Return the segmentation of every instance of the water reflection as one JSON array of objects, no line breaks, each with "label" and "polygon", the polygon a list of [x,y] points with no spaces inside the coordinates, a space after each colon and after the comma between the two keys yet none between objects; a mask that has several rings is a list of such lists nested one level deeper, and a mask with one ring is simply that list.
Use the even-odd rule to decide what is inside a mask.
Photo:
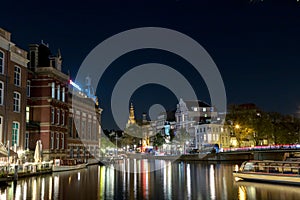
[{"label": "water reflection", "polygon": [[[0,199],[102,199],[239,199],[243,200],[250,199],[296,199],[300,196],[300,191],[298,187],[278,185],[243,182],[235,182],[232,176],[232,172],[237,166],[233,164],[210,164],[198,162],[175,162],[171,163],[170,161],[125,160],[122,166],[123,169],[133,167],[136,171],[133,173],[125,170],[121,171],[114,169],[113,166],[109,167],[103,166],[91,166],[86,169],[76,171],[55,173],[43,176],[20,179],[16,184],[12,183],[9,186],[1,187],[0,192]],[[159,166],[165,166],[159,170],[151,172],[151,169]],[[145,173],[138,173],[138,170],[143,170]]]}]

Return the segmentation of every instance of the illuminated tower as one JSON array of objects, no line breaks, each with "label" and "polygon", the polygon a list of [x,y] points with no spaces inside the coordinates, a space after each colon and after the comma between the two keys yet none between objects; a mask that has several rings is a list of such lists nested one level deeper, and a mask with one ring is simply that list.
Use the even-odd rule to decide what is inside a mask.
[{"label": "illuminated tower", "polygon": [[134,108],[132,103],[131,102],[129,117],[127,125],[135,124],[136,122],[134,114]]}]

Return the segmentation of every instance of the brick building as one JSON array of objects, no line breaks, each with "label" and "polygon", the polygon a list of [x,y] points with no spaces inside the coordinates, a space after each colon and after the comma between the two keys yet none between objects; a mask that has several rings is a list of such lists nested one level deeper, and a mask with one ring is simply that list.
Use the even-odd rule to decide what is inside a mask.
[{"label": "brick building", "polygon": [[14,44],[11,40],[11,34],[5,30],[0,28],[0,142],[7,146],[10,146],[12,150],[16,151],[20,151],[24,150],[25,142],[25,129],[26,131],[25,113],[27,90],[27,65],[28,61],[27,56],[27,52],[21,49]]},{"label": "brick building", "polygon": [[62,60],[59,50],[57,55],[52,55],[47,44],[42,43],[38,45],[34,44],[29,46],[29,54],[30,60],[28,76],[28,83],[31,89],[26,110],[27,119],[28,123],[27,128],[26,141],[28,141],[28,146],[30,150],[34,150],[35,146],[37,140],[41,140],[43,152],[43,160],[51,160],[54,158],[64,158],[66,155],[66,150],[67,122],[67,118],[69,110],[68,99],[68,86],[69,76],[61,71],[62,64]]}]

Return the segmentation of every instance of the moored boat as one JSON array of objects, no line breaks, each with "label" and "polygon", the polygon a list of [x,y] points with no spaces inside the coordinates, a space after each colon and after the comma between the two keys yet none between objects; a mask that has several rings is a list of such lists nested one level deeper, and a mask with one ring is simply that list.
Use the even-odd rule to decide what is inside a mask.
[{"label": "moored boat", "polygon": [[56,159],[55,158],[54,163],[52,167],[52,171],[54,172],[67,171],[73,170],[82,169],[87,167],[87,163],[77,163],[76,160],[64,160]]},{"label": "moored boat", "polygon": [[233,176],[238,180],[252,181],[267,182],[280,183],[300,185],[300,161],[258,161],[254,160],[252,161],[244,162],[241,166],[239,170],[233,172]]}]

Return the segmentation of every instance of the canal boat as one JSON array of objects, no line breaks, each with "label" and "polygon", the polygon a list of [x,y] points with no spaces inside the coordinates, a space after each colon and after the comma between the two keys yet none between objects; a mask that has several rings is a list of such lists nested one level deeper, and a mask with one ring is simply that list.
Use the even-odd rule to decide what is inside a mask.
[{"label": "canal boat", "polygon": [[87,167],[87,163],[79,163],[75,160],[71,159],[67,160],[55,159],[52,167],[52,171],[55,172],[66,171],[82,169]]},{"label": "canal boat", "polygon": [[300,185],[300,162],[298,161],[258,161],[254,160],[252,161],[244,162],[241,166],[238,171],[233,171],[233,175],[237,181],[239,180],[252,181],[265,182],[282,183],[287,184]]}]

